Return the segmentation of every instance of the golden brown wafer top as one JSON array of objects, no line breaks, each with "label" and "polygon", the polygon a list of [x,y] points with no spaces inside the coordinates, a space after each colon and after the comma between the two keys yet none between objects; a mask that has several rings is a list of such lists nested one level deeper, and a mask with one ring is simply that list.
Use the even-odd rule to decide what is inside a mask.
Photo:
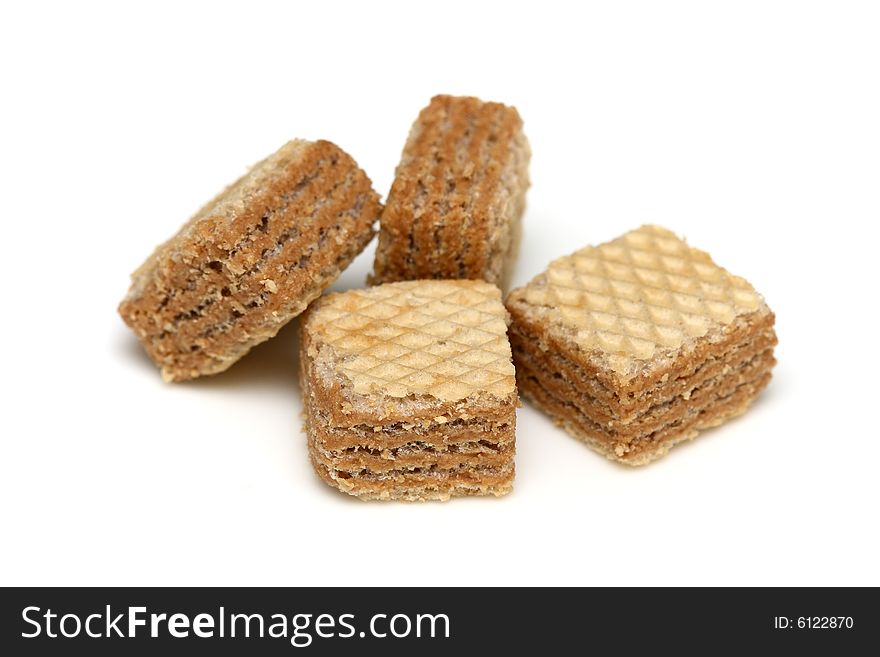
[{"label": "golden brown wafer top", "polygon": [[641,364],[663,354],[672,352],[715,329],[729,325],[737,318],[766,308],[763,299],[746,280],[731,274],[716,264],[707,253],[692,247],[666,228],[646,225],[600,246],[591,246],[553,261],[545,272],[510,295],[509,302],[522,303],[541,312],[543,321],[565,329],[575,344],[587,353],[602,353],[609,369],[620,374],[633,373]]},{"label": "golden brown wafer top", "polygon": [[336,371],[347,379],[355,393],[361,395],[379,394],[391,397],[429,396],[444,402],[457,402],[479,393],[505,399],[515,391],[515,377],[506,332],[507,316],[498,287],[482,281],[464,280],[424,280],[393,283],[325,296],[311,312],[305,328],[312,340],[333,350]]}]

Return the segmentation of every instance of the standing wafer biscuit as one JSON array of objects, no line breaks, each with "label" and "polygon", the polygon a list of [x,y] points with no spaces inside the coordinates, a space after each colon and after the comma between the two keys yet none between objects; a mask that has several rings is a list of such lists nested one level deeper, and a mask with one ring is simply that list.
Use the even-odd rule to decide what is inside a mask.
[{"label": "standing wafer biscuit", "polygon": [[224,371],[255,345],[274,336],[285,323],[302,312],[340,273],[372,238],[381,206],[367,176],[346,153],[330,142],[293,140],[253,168],[204,207],[132,275],[132,286],[118,309],[123,319],[134,331],[166,380],[179,381]]},{"label": "standing wafer biscuit", "polygon": [[483,279],[505,288],[517,252],[528,181],[529,146],[522,129],[522,122],[515,108],[468,97],[436,96],[420,114],[409,135],[381,218],[379,242],[370,283],[375,284],[395,281],[432,278],[461,279]]},{"label": "standing wafer biscuit", "polygon": [[324,296],[311,307],[303,319],[301,348],[302,386],[310,455],[317,474],[329,484],[361,499],[442,500],[461,495],[503,495],[510,490],[514,475],[516,384],[506,329],[507,316],[498,287],[481,281],[426,281],[400,282]]},{"label": "standing wafer biscuit", "polygon": [[575,436],[609,458],[634,466],[662,457],[676,443],[695,437],[698,432],[742,413],[770,380],[775,347],[774,315],[751,285],[716,265],[706,253],[693,248],[662,227],[644,226],[608,243],[584,249],[550,263],[549,268],[524,287],[512,291],[505,302],[512,317],[510,333],[519,388],[527,398]]}]

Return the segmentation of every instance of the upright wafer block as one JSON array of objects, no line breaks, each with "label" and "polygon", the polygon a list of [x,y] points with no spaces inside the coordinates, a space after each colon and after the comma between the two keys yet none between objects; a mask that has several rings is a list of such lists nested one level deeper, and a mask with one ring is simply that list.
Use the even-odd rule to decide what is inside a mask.
[{"label": "upright wafer block", "polygon": [[507,316],[498,288],[480,280],[400,282],[324,296],[311,307],[303,320],[301,346],[302,385],[309,451],[315,470],[328,484],[363,499],[442,500],[461,495],[501,495],[510,491],[514,475],[516,383],[506,331]]},{"label": "upright wafer block", "polygon": [[646,225],[599,247],[589,247],[557,260],[527,285],[511,292],[506,303],[512,317],[510,333],[519,388],[530,401],[550,415],[561,426],[609,458],[632,465],[644,464],[663,455],[676,443],[695,437],[698,432],[744,412],[770,379],[775,347],[774,315],[749,283],[716,265],[707,253],[694,249],[666,229]]},{"label": "upright wafer block", "polygon": [[253,346],[274,336],[284,324],[303,311],[340,273],[372,238],[381,206],[368,178],[351,157],[330,142],[290,141],[202,208],[174,237],[158,248],[132,276],[132,286],[118,309],[123,319],[134,331],[166,380],[179,381],[225,370]]},{"label": "upright wafer block", "polygon": [[442,279],[482,279],[505,287],[517,252],[528,181],[529,146],[522,130],[522,122],[515,108],[468,97],[436,96],[420,114],[412,128],[381,218],[379,242],[370,283],[433,278]]}]

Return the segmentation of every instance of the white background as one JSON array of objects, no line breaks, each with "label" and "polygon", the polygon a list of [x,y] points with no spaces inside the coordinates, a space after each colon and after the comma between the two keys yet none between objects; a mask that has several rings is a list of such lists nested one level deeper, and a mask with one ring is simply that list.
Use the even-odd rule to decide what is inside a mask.
[{"label": "white background", "polygon": [[[0,584],[609,584],[880,584],[877,508],[880,443],[876,421],[878,220],[880,216],[880,28],[877,5],[868,2],[490,3],[444,1],[431,3],[209,3],[5,4],[0,13],[0,179],[2,183],[2,455],[0,459]],[[514,283],[524,283],[557,256],[648,222],[668,226],[754,284],[777,313],[780,342],[775,380],[748,414],[641,470],[614,465],[564,433],[528,405],[519,411],[517,477],[511,496],[424,504],[363,503],[329,489],[311,471],[300,426],[294,326],[254,351],[226,374],[181,385],[164,384],[116,313],[132,270],[210,196],[291,137],[327,138],[356,157],[384,197],[409,126],[432,94],[474,94],[518,106],[534,151],[523,248]],[[361,287],[372,260],[373,244],[338,281],[336,288]]]}]

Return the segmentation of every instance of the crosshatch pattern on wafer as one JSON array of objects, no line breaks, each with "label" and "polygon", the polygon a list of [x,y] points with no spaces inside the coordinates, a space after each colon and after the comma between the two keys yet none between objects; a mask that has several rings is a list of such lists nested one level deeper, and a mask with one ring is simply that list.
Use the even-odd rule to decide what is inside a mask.
[{"label": "crosshatch pattern on wafer", "polygon": [[691,339],[705,336],[712,328],[729,324],[737,317],[759,310],[765,303],[748,282],[716,265],[707,253],[691,247],[672,232],[658,226],[644,226],[603,245],[586,248],[552,262],[546,272],[512,295],[535,307],[543,307],[553,315],[553,320],[572,331],[574,342],[585,351],[598,350],[608,354],[608,366],[619,373],[631,370],[636,361],[652,359],[658,351],[675,350]]},{"label": "crosshatch pattern on wafer", "polygon": [[395,282],[364,290],[355,290],[325,297],[309,321],[309,330],[334,351],[338,360],[337,371],[349,379],[356,394],[381,393],[388,396],[429,395],[443,401],[458,401],[477,393],[486,393],[503,399],[515,391],[515,375],[506,333],[507,317],[497,286],[480,281],[430,281]]},{"label": "crosshatch pattern on wafer", "polygon": [[672,446],[745,411],[769,381],[774,363],[774,315],[750,284],[716,265],[706,253],[692,248],[666,229],[645,225],[601,246],[589,247],[551,263],[548,270],[508,296],[507,305],[513,318],[511,336],[519,387],[523,395],[567,430],[607,457],[631,465],[645,464],[665,454]]}]

